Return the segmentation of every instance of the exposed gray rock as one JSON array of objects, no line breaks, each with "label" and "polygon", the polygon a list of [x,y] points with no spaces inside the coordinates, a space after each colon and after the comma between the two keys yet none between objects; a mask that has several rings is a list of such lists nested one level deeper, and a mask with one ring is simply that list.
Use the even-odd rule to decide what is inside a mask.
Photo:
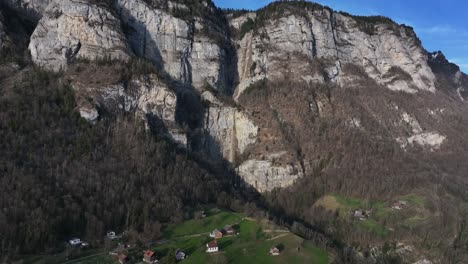
[{"label": "exposed gray rock", "polygon": [[248,21],[249,18],[253,20],[256,18],[256,13],[254,12],[250,12],[238,17],[232,18],[232,16],[228,16],[229,20],[229,25],[233,28],[237,30],[240,30],[243,24]]},{"label": "exposed gray rock", "polygon": [[79,83],[73,84],[74,88],[82,95],[95,99],[95,105],[89,105],[88,101],[84,100],[81,106],[79,105],[81,116],[91,122],[93,122],[99,117],[96,108],[97,106],[109,109],[118,109],[125,112],[133,112],[142,119],[146,121],[147,127],[152,129],[156,129],[162,134],[166,135],[174,141],[185,146],[187,143],[187,138],[185,132],[181,129],[176,120],[177,98],[176,94],[162,81],[156,75],[150,75],[146,76],[142,76],[132,79],[125,87],[123,83],[112,85],[93,87],[86,86]]},{"label": "exposed gray rock", "polygon": [[50,3],[32,36],[29,48],[31,52],[32,58],[35,63],[49,69],[56,71],[67,66],[67,64],[78,58],[94,59],[101,58],[107,58],[117,60],[128,60],[130,57],[125,38],[120,27],[120,23],[118,19],[114,17],[112,13],[104,7],[89,3],[89,1],[69,0],[56,1]]},{"label": "exposed gray rock", "polygon": [[161,10],[150,7],[143,0],[118,0],[117,5],[122,22],[126,25],[128,34],[127,37],[135,54],[140,57],[146,58],[162,68],[173,78],[184,83],[191,84],[196,88],[200,89],[204,86],[205,82],[217,89],[221,90],[225,89],[225,70],[224,63],[225,55],[223,50],[211,39],[197,33],[203,26],[197,22],[190,24],[186,21],[177,18]]},{"label": "exposed gray rock", "polygon": [[99,114],[96,108],[89,108],[83,107],[79,109],[79,112],[82,118],[86,119],[87,121],[91,123],[95,123],[98,119],[99,118]]},{"label": "exposed gray rock", "polygon": [[300,164],[292,165],[277,165],[269,160],[248,160],[241,164],[236,170],[246,183],[248,183],[260,192],[270,191],[276,188],[286,187],[292,185],[298,178],[303,177],[303,173],[300,168]]},{"label": "exposed gray rock", "polygon": [[[277,146],[273,153],[263,153],[258,139],[261,130],[269,128],[264,124],[258,124],[248,111],[218,99],[209,87],[228,95],[230,89],[228,80],[238,77],[235,98],[239,97],[250,85],[263,79],[277,80],[292,79],[312,83],[332,82],[345,87],[368,77],[377,83],[392,90],[413,93],[422,91],[435,92],[435,77],[427,61],[427,55],[413,31],[409,28],[385,21],[372,23],[363,28],[359,18],[333,12],[326,8],[293,14],[286,11],[284,15],[263,21],[262,26],[244,35],[235,44],[237,56],[230,59],[226,51],[229,34],[204,18],[196,17],[189,21],[178,18],[141,0],[115,0],[116,17],[103,6],[97,6],[83,0],[55,0],[48,7],[31,39],[30,48],[33,59],[36,63],[51,69],[58,70],[77,58],[91,58],[109,56],[114,59],[126,59],[131,56],[130,47],[136,56],[149,60],[167,73],[177,85],[186,89],[192,85],[210,105],[205,108],[203,119],[194,134],[200,135],[202,148],[197,150],[218,161],[224,159],[230,161],[244,180],[262,192],[291,185],[308,170],[287,148],[287,142]],[[149,127],[159,129],[177,142],[187,145],[187,136],[176,121],[177,96],[166,83],[153,76],[135,78],[125,85],[120,83],[98,88],[83,87],[79,89],[96,89],[92,97],[105,106],[113,105],[123,111],[132,111],[146,120]],[[448,141],[448,134],[434,130],[426,131],[411,120],[402,116],[408,128],[394,137],[403,148],[413,145],[420,145],[436,150]],[[318,94],[310,104],[310,109],[320,118],[326,118],[333,114],[328,97],[322,100]],[[256,13],[248,13],[229,20],[230,27],[239,30],[250,19],[258,19]],[[348,118],[350,127],[365,131],[366,123],[357,116]],[[82,116],[92,122],[98,117],[92,106],[81,107]],[[346,70],[348,64],[362,70],[364,77]],[[168,7],[186,10],[187,6],[168,1]],[[278,132],[278,142],[285,141],[282,134]],[[230,72],[231,68],[237,66],[237,72]],[[125,32],[119,28],[122,23]],[[464,93],[461,87],[458,94]],[[229,62],[238,62],[232,66]]]},{"label": "exposed gray rock", "polygon": [[[345,86],[346,82],[342,82],[343,74],[342,67],[346,64],[353,64],[362,67],[371,78],[393,90],[399,90],[411,93],[419,91],[435,91],[434,81],[435,77],[427,63],[425,51],[413,31],[407,27],[386,23],[377,23],[372,25],[374,33],[370,34],[361,28],[355,18],[337,13],[332,12],[327,9],[308,11],[307,16],[299,16],[295,14],[286,15],[278,19],[265,21],[265,26],[245,36],[239,43],[238,56],[238,65],[240,82],[235,95],[239,96],[251,83],[264,78],[284,77],[286,73],[301,78],[320,81],[320,76],[316,75],[311,65],[315,59],[320,59],[323,64],[326,74],[326,78]],[[295,61],[295,71],[285,73],[284,68],[290,60]]]},{"label": "exposed gray rock", "polygon": [[255,143],[257,139],[258,128],[250,119],[247,114],[233,107],[225,106],[219,104],[208,107],[210,108],[206,112],[204,129],[208,132],[210,137],[214,142],[207,140],[207,144],[205,144],[206,151],[214,158],[223,158],[235,164],[238,156],[243,154],[247,147],[248,146]]}]

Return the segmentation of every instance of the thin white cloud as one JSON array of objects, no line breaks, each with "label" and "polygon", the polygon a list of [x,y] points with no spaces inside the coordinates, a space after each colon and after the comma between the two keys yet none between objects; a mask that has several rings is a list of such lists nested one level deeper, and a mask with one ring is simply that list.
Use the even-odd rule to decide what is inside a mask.
[{"label": "thin white cloud", "polygon": [[446,34],[450,33],[450,34],[459,32],[458,31],[458,30],[453,27],[449,25],[438,25],[434,26],[426,28],[420,28],[419,31],[423,33],[434,34]]}]

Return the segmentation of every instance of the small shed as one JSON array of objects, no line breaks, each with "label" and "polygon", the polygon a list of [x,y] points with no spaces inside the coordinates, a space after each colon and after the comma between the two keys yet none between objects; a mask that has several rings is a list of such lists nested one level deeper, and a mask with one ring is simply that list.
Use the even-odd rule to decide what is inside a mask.
[{"label": "small shed", "polygon": [[353,217],[357,218],[361,220],[365,220],[369,218],[369,214],[371,213],[363,210],[357,210],[353,212]]},{"label": "small shed", "polygon": [[225,234],[231,236],[235,234],[235,230],[232,226],[228,225],[227,224],[224,228],[224,230]]},{"label": "small shed", "polygon": [[395,210],[400,210],[404,209],[405,206],[407,206],[407,201],[401,200],[399,201],[397,201],[393,203],[391,208]]}]

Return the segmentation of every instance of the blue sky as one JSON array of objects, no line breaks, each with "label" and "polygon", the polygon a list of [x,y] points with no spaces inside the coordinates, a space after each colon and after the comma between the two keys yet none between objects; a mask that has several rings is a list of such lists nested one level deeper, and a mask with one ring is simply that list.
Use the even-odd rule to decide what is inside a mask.
[{"label": "blue sky", "polygon": [[[396,22],[412,26],[428,51],[434,51],[441,50],[449,60],[459,65],[464,72],[468,74],[468,1],[464,0],[393,0],[389,1],[379,0],[317,0],[316,2],[330,7],[336,10],[345,11],[352,14],[359,15],[383,15],[391,18]],[[272,0],[213,0],[220,7],[256,9],[268,4]]]}]

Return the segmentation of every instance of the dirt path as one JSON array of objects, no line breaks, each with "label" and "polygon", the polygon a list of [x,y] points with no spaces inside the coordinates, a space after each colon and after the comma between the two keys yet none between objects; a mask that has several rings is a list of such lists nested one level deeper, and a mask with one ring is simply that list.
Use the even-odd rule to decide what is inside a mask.
[{"label": "dirt path", "polygon": [[268,233],[290,233],[290,231],[286,230],[262,230],[263,232]]},{"label": "dirt path", "polygon": [[290,232],[286,233],[280,235],[266,240],[267,241],[271,241],[285,236],[289,234],[289,233]]}]

